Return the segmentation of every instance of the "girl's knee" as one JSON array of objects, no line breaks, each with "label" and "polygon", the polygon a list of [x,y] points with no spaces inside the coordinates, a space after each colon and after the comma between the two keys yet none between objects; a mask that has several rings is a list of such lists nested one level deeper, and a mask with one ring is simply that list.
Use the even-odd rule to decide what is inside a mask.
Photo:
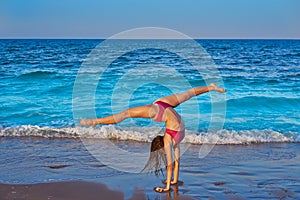
[{"label": "girl's knee", "polygon": [[120,117],[123,119],[130,118],[130,114],[128,110],[124,110],[126,111],[122,111],[120,114]]}]

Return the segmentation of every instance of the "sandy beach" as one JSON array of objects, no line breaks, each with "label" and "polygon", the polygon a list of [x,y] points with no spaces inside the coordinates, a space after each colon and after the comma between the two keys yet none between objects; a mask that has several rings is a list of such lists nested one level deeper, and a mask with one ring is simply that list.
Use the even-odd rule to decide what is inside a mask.
[{"label": "sandy beach", "polygon": [[[22,159],[16,158],[20,164],[16,165],[11,155],[17,156],[15,150],[7,148],[0,149],[6,156],[1,165],[2,172],[0,178],[0,199],[10,200],[15,199],[26,199],[30,200],[41,199],[66,200],[71,199],[77,200],[86,199],[193,199],[300,199],[300,188],[300,148],[299,143],[275,143],[240,145],[216,145],[210,153],[204,158],[199,158],[200,145],[191,145],[183,155],[181,161],[180,180],[184,181],[183,185],[172,186],[172,192],[160,194],[153,191],[154,186],[162,186],[163,176],[156,177],[152,174],[142,173],[138,174],[119,172],[107,166],[103,166],[85,150],[80,142],[75,140],[62,140],[34,139],[26,138],[26,143],[31,145],[30,153],[24,152],[27,156]],[[119,145],[136,151],[148,148],[150,144],[124,141],[119,141]],[[5,148],[5,143],[14,144],[9,138],[1,138],[1,145]],[[58,146],[66,147],[66,141],[68,142],[67,155]],[[49,156],[55,153],[59,153],[59,161]],[[46,152],[48,160],[39,160],[44,157],[42,152]],[[71,161],[70,157],[81,158]],[[39,159],[31,159],[39,154]],[[39,148],[39,152],[31,151]]]}]

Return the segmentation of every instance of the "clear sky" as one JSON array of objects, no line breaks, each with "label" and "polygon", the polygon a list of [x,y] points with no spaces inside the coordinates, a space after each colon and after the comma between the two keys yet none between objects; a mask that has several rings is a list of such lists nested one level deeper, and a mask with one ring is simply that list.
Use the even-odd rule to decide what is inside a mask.
[{"label": "clear sky", "polygon": [[119,32],[134,28],[143,27],[161,27],[173,29],[181,32],[193,38],[285,38],[300,39],[300,0],[0,0],[0,38],[106,38]]}]

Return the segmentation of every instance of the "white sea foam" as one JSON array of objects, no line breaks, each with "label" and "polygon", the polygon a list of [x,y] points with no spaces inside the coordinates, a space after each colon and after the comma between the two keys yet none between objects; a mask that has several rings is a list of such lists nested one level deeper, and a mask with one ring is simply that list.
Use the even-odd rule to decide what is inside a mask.
[{"label": "white sea foam", "polygon": [[[111,125],[94,128],[78,127],[67,127],[61,128],[43,127],[27,125],[16,127],[12,127],[0,128],[0,137],[29,137],[31,136],[35,137],[54,138],[86,138],[107,139],[126,140],[142,142],[150,142],[157,134],[163,134],[160,128],[139,127],[123,128]],[[203,132],[197,133],[187,130],[183,143],[200,144],[242,144],[257,143],[280,142],[300,142],[300,134],[291,132],[282,133],[271,130],[246,130],[242,131],[228,130],[221,130],[213,132]]]},{"label": "white sea foam", "polygon": [[222,130],[211,133],[203,132],[197,135],[192,133],[191,134],[187,134],[185,138],[185,142],[195,144],[244,144],[257,143],[280,142],[299,142],[299,135],[295,133],[282,133],[271,130],[246,130],[242,131],[228,130]]}]

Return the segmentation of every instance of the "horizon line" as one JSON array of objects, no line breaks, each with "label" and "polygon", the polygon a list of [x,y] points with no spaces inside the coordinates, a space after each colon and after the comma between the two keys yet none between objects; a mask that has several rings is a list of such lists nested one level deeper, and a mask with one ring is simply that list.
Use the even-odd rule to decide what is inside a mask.
[{"label": "horizon line", "polygon": [[[62,40],[85,40],[83,39],[90,40],[108,40],[106,39],[113,40],[185,40],[181,38],[127,38],[113,39],[102,37],[104,38],[82,37],[0,37],[0,40],[20,39],[21,40],[22,39],[27,40],[25,39],[41,40],[46,39],[53,40],[57,39],[57,40],[61,39]],[[206,37],[204,38],[191,38],[189,39],[200,40],[300,40],[300,38],[241,38],[223,38],[219,37],[213,38]]]}]

